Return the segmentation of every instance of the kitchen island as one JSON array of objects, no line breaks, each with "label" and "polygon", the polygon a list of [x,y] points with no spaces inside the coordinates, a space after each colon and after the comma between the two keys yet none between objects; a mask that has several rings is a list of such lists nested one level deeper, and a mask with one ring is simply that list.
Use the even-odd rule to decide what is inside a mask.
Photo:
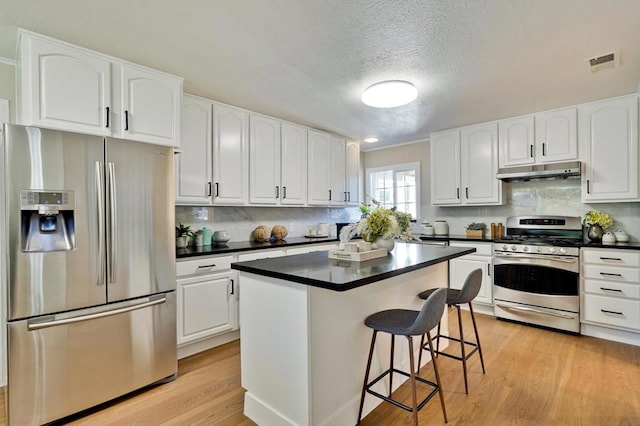
[{"label": "kitchen island", "polygon": [[[231,264],[239,272],[242,387],[246,389],[244,414],[260,425],[350,425],[356,423],[361,389],[372,331],[363,325],[368,315],[384,309],[399,308],[419,310],[423,303],[416,295],[427,288],[446,287],[448,282],[448,260],[471,253],[475,249],[396,243],[395,248],[388,256],[363,262],[356,262],[328,259],[326,252],[313,253]],[[383,333],[379,336],[373,360],[371,377],[381,373],[389,364],[389,337]],[[397,339],[394,365],[408,371],[408,350],[405,339]],[[365,399],[365,415],[382,401],[370,396]],[[402,383],[401,376],[394,375],[394,389]],[[381,381],[378,385],[383,392],[389,381]],[[447,330],[446,311],[443,317],[443,329]]]}]

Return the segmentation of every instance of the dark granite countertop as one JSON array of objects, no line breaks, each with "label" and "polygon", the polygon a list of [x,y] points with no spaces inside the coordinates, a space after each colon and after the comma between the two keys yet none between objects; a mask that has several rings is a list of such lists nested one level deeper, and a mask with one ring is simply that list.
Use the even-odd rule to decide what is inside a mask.
[{"label": "dark granite countertop", "polygon": [[337,291],[344,291],[417,270],[464,255],[476,252],[473,248],[442,247],[396,242],[394,250],[388,256],[362,262],[328,259],[328,252],[320,252],[243,262],[232,263],[231,268],[237,270]]},{"label": "dark granite countertop", "polygon": [[422,234],[418,235],[422,241],[468,241],[473,242],[471,241],[484,242],[493,242],[499,238],[491,238],[486,236],[484,237],[468,237],[465,235],[459,235],[437,236],[429,236]]},{"label": "dark granite countertop", "polygon": [[[480,238],[476,237],[468,237],[464,235],[434,236],[421,235],[419,236],[422,241],[462,241],[471,242],[475,241],[482,242],[494,242],[501,239],[497,238],[484,237]],[[622,249],[640,250],[640,242],[636,241],[624,243],[620,242],[613,244],[603,244],[600,242],[594,242],[585,239],[583,243],[579,245],[579,247],[590,248]]]},{"label": "dark granite countertop", "polygon": [[184,249],[176,249],[176,259],[189,257],[200,256],[224,254],[238,252],[265,249],[271,249],[287,247],[330,242],[334,242],[339,241],[335,238],[315,238],[293,237],[285,240],[270,242],[242,241],[243,242],[230,242],[220,245],[213,245],[200,247],[190,246]]},{"label": "dark granite countertop", "polygon": [[586,248],[591,248],[614,249],[623,249],[640,250],[640,242],[635,241],[633,242],[626,242],[628,243],[619,242],[612,244],[603,244],[600,242],[585,241],[581,247]]}]

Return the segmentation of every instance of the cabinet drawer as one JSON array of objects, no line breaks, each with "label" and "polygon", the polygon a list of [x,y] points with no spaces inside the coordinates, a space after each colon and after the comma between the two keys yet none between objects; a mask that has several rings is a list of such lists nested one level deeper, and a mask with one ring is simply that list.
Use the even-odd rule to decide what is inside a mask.
[{"label": "cabinet drawer", "polygon": [[637,267],[640,266],[640,251],[618,250],[602,250],[590,249],[588,250],[583,250],[583,255],[582,257],[583,263],[588,263],[617,266],[633,266]]},{"label": "cabinet drawer", "polygon": [[640,285],[636,284],[621,283],[617,282],[588,279],[585,282],[584,290],[588,293],[609,296],[620,297],[630,299],[640,299]]},{"label": "cabinet drawer", "polygon": [[583,270],[585,278],[589,278],[614,281],[633,283],[640,283],[640,270],[635,268],[628,268],[612,266],[590,265],[584,265]]},{"label": "cabinet drawer", "polygon": [[487,243],[483,244],[479,243],[470,243],[466,242],[450,241],[449,245],[453,247],[476,248],[476,252],[472,255],[493,256],[492,246],[493,247],[491,243]]},{"label": "cabinet drawer", "polygon": [[239,262],[270,258],[276,257],[280,257],[284,255],[284,250],[259,250],[254,252],[243,254],[238,255],[238,260]]},{"label": "cabinet drawer", "polygon": [[198,274],[203,274],[228,270],[229,271],[233,256],[223,256],[221,257],[216,257],[200,258],[196,260],[192,260],[178,261],[176,264],[176,277]]},{"label": "cabinet drawer", "polygon": [[585,295],[584,299],[583,314],[583,320],[588,321],[595,322],[613,326],[623,327],[627,328],[640,329],[640,302],[595,295]]}]

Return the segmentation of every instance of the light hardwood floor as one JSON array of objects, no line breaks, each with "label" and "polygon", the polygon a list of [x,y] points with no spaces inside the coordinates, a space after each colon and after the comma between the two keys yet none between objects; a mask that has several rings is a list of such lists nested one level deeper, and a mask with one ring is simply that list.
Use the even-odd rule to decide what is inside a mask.
[{"label": "light hardwood floor", "polygon": [[[460,363],[445,357],[438,358],[450,424],[505,425],[509,424],[528,425],[640,425],[640,347],[633,346],[587,337],[578,337],[496,320],[491,317],[477,315],[487,372],[482,374],[478,357],[474,356],[469,363],[469,395],[465,394]],[[242,413],[244,392],[240,385],[240,347],[237,341],[179,361],[178,380],[119,400],[115,403],[73,421],[74,425],[254,425]],[[398,425],[411,424],[411,414],[383,402],[363,420],[362,425]],[[420,424],[442,424],[443,420],[439,402],[436,396],[419,413]],[[409,403],[411,393],[405,384],[393,395]],[[451,331],[458,329],[456,315],[449,315]],[[421,373],[433,380],[433,369],[428,364]],[[468,336],[472,335],[471,327],[465,327]],[[4,411],[0,415],[0,423],[4,424]],[[468,320],[468,312],[463,312],[463,320]]]}]

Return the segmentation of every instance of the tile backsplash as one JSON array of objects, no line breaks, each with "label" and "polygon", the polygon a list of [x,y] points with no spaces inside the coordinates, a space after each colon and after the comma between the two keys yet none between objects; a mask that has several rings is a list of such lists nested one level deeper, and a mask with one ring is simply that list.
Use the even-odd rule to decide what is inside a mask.
[{"label": "tile backsplash", "polygon": [[504,222],[508,216],[543,215],[584,216],[587,211],[596,210],[610,214],[615,219],[611,230],[623,229],[629,233],[632,241],[640,241],[640,203],[605,203],[583,204],[581,200],[581,184],[580,179],[559,179],[522,182],[513,182],[504,184],[503,189],[504,205],[498,206],[468,207],[444,207],[422,206],[422,221],[432,222],[436,219],[444,219],[448,221],[451,234],[464,234],[466,226],[472,222],[483,222],[488,225],[492,222]]},{"label": "tile backsplash", "polygon": [[231,241],[250,241],[252,231],[259,225],[284,225],[288,230],[288,235],[292,237],[300,237],[305,235],[310,227],[322,222],[333,224],[337,222],[352,222],[358,220],[360,211],[356,208],[331,209],[324,207],[281,207],[221,207],[199,206],[176,206],[176,223],[183,223],[191,226],[194,231],[205,226],[213,230],[225,230],[230,233]]}]

